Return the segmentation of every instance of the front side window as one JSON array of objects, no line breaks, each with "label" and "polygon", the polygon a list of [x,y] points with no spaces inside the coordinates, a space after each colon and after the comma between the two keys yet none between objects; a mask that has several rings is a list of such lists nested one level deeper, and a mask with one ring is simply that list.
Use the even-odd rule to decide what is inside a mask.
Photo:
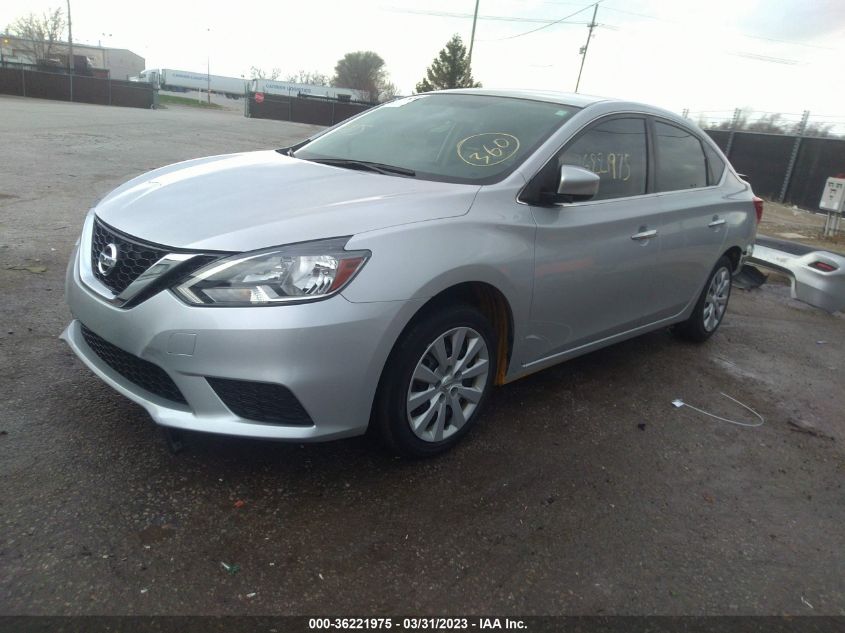
[{"label": "front side window", "polygon": [[655,141],[657,162],[656,173],[656,183],[657,191],[673,191],[707,186],[708,181],[706,163],[701,143],[698,138],[685,130],[675,126],[655,121]]},{"label": "front side window", "polygon": [[586,168],[600,176],[599,191],[593,199],[598,200],[632,196],[644,194],[646,190],[647,164],[647,153],[645,120],[641,118],[614,118],[590,128],[564,149],[558,160],[558,165],[573,165]]},{"label": "front side window", "polygon": [[318,161],[363,161],[412,170],[417,178],[472,184],[486,184],[498,181],[512,171],[569,118],[578,108],[554,103],[485,95],[453,94],[415,95],[385,104],[319,137],[295,152],[295,158]]}]

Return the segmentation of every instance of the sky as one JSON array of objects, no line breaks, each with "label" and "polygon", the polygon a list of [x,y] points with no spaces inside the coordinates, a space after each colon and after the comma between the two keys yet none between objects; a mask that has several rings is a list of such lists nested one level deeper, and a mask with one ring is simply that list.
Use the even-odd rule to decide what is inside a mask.
[{"label": "sky", "polygon": [[[842,62],[845,56],[845,0],[601,0],[596,20],[579,92],[643,101],[679,112],[688,108],[691,117],[728,118],[736,106],[760,112],[783,112],[787,120],[799,120],[802,110],[810,110],[815,121],[827,120],[845,126],[845,92]],[[402,94],[410,94],[439,50],[455,32],[469,42],[475,0],[240,0],[236,2],[190,2],[154,0],[131,4],[112,0],[71,0],[74,41],[129,49],[145,57],[147,68],[163,67],[205,72],[208,59],[213,75],[249,76],[250,67],[280,68],[283,75],[303,70],[331,73],[337,60],[351,50],[373,50],[384,58],[390,77]],[[473,57],[473,75],[488,88],[519,88],[573,91],[581,59],[578,51],[585,43],[593,4],[576,0],[481,0]],[[66,4],[52,0],[4,0],[0,6],[0,25],[4,27],[18,16]],[[583,9],[561,23],[527,33]]]}]

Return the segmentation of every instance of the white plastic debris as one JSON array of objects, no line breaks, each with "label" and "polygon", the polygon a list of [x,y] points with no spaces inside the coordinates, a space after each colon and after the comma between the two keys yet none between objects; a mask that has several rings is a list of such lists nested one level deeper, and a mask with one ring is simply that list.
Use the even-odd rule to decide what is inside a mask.
[{"label": "white plastic debris", "polygon": [[678,408],[685,406],[702,414],[727,423],[745,427],[757,427],[764,424],[764,418],[755,411],[743,403],[728,395],[720,392],[720,395],[734,402],[749,411],[760,420],[756,423],[749,423],[732,420],[718,416],[686,403],[681,399],[676,399],[672,401],[672,405]]}]

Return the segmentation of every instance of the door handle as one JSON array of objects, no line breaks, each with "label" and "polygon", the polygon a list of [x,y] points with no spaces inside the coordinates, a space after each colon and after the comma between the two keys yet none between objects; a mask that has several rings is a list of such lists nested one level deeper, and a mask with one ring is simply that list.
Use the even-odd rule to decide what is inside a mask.
[{"label": "door handle", "polygon": [[631,236],[631,240],[647,240],[652,238],[656,236],[658,232],[655,228],[651,230],[643,230]]},{"label": "door handle", "polygon": [[707,225],[712,228],[713,228],[726,224],[726,220],[717,216],[714,216],[713,220]]}]

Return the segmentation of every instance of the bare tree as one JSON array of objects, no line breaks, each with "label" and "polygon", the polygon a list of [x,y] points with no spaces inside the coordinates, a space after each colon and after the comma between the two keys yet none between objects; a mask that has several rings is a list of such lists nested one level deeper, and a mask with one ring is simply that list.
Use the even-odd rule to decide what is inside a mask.
[{"label": "bare tree", "polygon": [[834,125],[833,123],[814,122],[807,125],[803,135],[805,136],[824,137],[837,137],[832,132]]},{"label": "bare tree", "polygon": [[271,71],[265,71],[265,70],[255,66],[251,66],[250,69],[251,79],[258,79],[277,80],[281,75],[281,70],[275,66]]},{"label": "bare tree", "polygon": [[744,128],[749,131],[766,133],[783,134],[787,131],[785,122],[781,121],[782,117],[781,113],[771,113],[763,115],[754,121],[746,124]]},{"label": "bare tree", "polygon": [[324,86],[330,85],[330,80],[329,76],[318,71],[310,71],[300,70],[296,73],[287,75],[286,81],[294,83],[313,85]]},{"label": "bare tree", "polygon": [[36,63],[41,60],[47,60],[58,53],[67,54],[62,44],[63,35],[67,24],[62,8],[56,8],[45,12],[40,15],[33,13],[19,18],[7,27],[7,32],[21,39],[21,43],[15,44],[30,55]]},{"label": "bare tree", "polygon": [[399,96],[399,91],[397,87],[393,83],[389,81],[385,81],[382,85],[378,97],[378,102],[384,102],[392,100]]}]

